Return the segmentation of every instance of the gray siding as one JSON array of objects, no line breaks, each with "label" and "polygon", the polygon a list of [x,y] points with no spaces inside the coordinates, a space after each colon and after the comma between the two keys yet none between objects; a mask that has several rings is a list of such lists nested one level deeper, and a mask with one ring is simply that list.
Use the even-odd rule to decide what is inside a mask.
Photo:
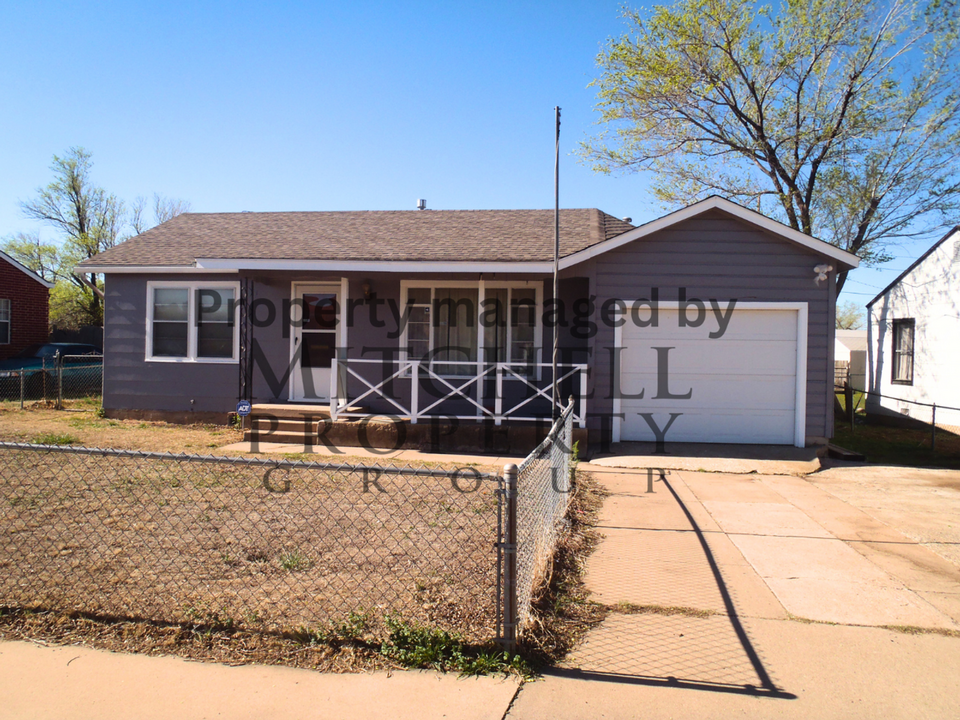
[{"label": "gray siding", "polygon": [[[145,361],[147,282],[154,279],[173,280],[176,276],[114,275],[106,276],[104,313],[104,407],[108,410],[149,410],[183,412],[228,412],[235,409],[239,378],[237,364],[217,364],[149,362]],[[219,274],[207,276],[190,275],[189,280],[227,281],[236,278]]]},{"label": "gray siding", "polygon": [[[629,300],[649,296],[652,287],[658,287],[660,302],[676,302],[679,298],[679,288],[684,287],[688,298],[751,302],[806,302],[808,306],[808,338],[806,432],[808,439],[827,437],[832,433],[832,351],[834,331],[833,281],[815,284],[814,265],[824,261],[823,256],[714,210],[590,260],[580,272],[591,275],[598,308],[607,300],[617,298]],[[615,329],[600,323],[592,345],[593,369],[591,384],[593,395],[590,404],[591,430],[605,430],[602,416],[612,416],[614,383],[611,371]]]}]

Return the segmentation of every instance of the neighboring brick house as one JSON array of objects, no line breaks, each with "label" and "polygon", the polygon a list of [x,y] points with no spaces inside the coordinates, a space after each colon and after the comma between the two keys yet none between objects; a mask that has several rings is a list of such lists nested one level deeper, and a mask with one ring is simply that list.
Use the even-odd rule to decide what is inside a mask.
[{"label": "neighboring brick house", "polygon": [[13,356],[31,344],[45,342],[49,334],[49,291],[53,284],[43,279],[0,250],[0,360]]}]

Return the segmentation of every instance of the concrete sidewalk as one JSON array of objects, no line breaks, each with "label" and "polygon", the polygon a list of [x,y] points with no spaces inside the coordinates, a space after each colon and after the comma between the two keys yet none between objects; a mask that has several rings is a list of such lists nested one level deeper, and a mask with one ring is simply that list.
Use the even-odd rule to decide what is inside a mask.
[{"label": "concrete sidewalk", "polygon": [[611,608],[606,620],[590,633],[561,668],[522,688],[507,717],[524,719],[741,717],[832,718],[960,718],[960,638],[933,634],[909,635],[879,626],[910,625],[956,632],[960,625],[960,569],[903,532],[813,483],[809,478],[672,471],[649,492],[647,473],[594,467],[594,474],[611,492],[601,512],[603,540],[587,564],[586,580],[593,599]]},{"label": "concrete sidewalk", "polygon": [[804,475],[818,471],[821,466],[816,447],[798,448],[780,445],[741,445],[700,443],[666,444],[664,453],[656,453],[656,443],[646,442],[623,442],[610,444],[610,452],[596,454],[590,458],[590,465],[611,468],[635,469],[656,468],[702,472],[734,473],[741,474],[756,473],[768,475]]},{"label": "concrete sidewalk", "polygon": [[404,672],[337,675],[289,668],[251,665],[237,667],[187,661],[179,658],[121,654],[74,646],[47,646],[24,642],[0,642],[0,715],[1,719],[60,720],[152,719],[203,720],[214,718],[261,720],[267,718],[289,720],[393,719],[454,718],[465,720],[501,720],[516,692],[519,681],[497,677],[465,678],[433,672]]}]

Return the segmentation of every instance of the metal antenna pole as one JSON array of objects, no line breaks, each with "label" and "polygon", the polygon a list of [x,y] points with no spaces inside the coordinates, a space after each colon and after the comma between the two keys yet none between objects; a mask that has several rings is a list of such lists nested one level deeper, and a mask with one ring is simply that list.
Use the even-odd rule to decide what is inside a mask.
[{"label": "metal antenna pole", "polygon": [[555,161],[555,232],[554,253],[553,286],[554,319],[553,330],[552,375],[552,416],[554,420],[558,417],[559,397],[559,391],[557,369],[558,348],[559,342],[557,316],[559,259],[559,149],[561,107],[555,106],[556,126]]}]

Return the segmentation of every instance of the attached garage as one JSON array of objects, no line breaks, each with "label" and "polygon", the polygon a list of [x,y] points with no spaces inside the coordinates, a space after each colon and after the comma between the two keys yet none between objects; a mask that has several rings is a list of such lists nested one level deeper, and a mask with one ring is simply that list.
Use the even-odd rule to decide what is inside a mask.
[{"label": "attached garage", "polygon": [[623,323],[616,329],[615,344],[619,361],[619,392],[615,393],[614,418],[614,441],[656,441],[658,432],[665,441],[761,444],[792,444],[802,448],[805,442],[807,304],[803,303],[748,303],[717,304],[716,310],[706,302],[703,311],[691,304],[682,309],[678,303],[660,303],[654,327],[652,313],[644,304],[624,303]]},{"label": "attached garage", "polygon": [[[805,446],[825,443],[833,434],[833,354],[837,273],[857,266],[856,256],[715,196],[561,258],[561,280],[583,278],[600,317],[587,351],[591,358],[588,414],[592,445],[602,452],[612,451],[609,444],[624,441],[656,442],[658,433],[666,452],[683,452],[673,444],[687,442]],[[659,308],[656,326],[649,322],[654,305]],[[624,322],[612,323],[610,315],[619,313]]]}]

